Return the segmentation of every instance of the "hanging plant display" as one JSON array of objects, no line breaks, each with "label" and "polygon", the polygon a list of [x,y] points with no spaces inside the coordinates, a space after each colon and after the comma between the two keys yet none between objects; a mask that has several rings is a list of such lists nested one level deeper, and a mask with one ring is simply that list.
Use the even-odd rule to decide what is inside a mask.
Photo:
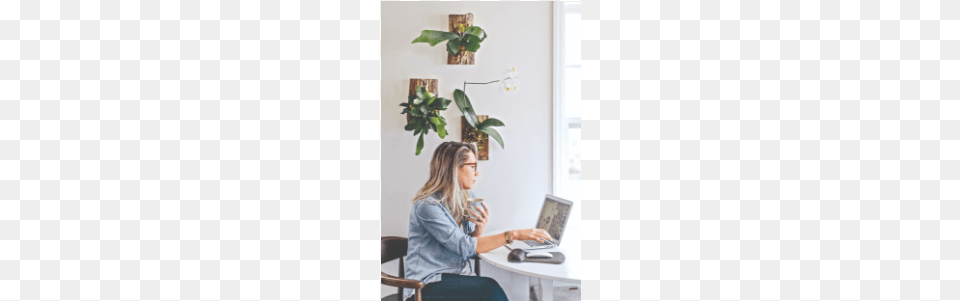
[{"label": "hanging plant display", "polygon": [[[503,122],[494,118],[488,118],[485,114],[482,121],[475,112],[469,99],[463,90],[456,89],[454,93],[454,99],[458,107],[463,115],[464,119],[468,125],[477,131],[493,138],[500,144],[502,149],[504,146],[504,142],[498,131],[492,127],[500,127],[505,126]],[[478,135],[472,135],[478,138],[486,138]]]},{"label": "hanging plant display", "polygon": [[447,134],[446,127],[446,121],[439,113],[446,110],[452,100],[440,97],[436,97],[436,94],[428,91],[426,86],[432,81],[432,87],[435,92],[437,79],[425,80],[411,79],[411,88],[415,91],[408,96],[408,101],[399,104],[404,108],[400,114],[408,114],[407,123],[403,129],[407,131],[413,131],[414,136],[419,136],[416,148],[416,155],[419,155],[424,146],[424,136],[432,130],[437,133],[441,139],[445,138]]},{"label": "hanging plant display", "polygon": [[449,15],[449,31],[423,30],[420,36],[410,43],[427,43],[431,46],[447,41],[446,48],[448,55],[448,64],[471,65],[475,63],[474,53],[476,53],[480,47],[480,43],[484,41],[487,37],[486,32],[479,27],[473,25],[473,14],[469,13],[465,15]]}]

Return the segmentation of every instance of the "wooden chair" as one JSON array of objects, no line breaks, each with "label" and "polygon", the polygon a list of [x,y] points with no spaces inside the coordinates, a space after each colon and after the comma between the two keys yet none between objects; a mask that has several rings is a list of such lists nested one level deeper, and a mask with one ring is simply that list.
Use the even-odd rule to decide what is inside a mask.
[{"label": "wooden chair", "polygon": [[[398,288],[398,293],[389,295],[381,299],[381,301],[402,301],[403,293],[403,288],[408,288],[415,289],[415,301],[422,301],[421,296],[421,290],[425,285],[423,282],[404,278],[404,258],[407,254],[408,242],[407,238],[394,236],[383,236],[381,239],[381,264],[391,261],[395,259],[399,259],[399,269],[397,277],[381,272],[381,284]],[[476,255],[470,258],[475,260],[475,273],[480,276],[480,257]]]}]

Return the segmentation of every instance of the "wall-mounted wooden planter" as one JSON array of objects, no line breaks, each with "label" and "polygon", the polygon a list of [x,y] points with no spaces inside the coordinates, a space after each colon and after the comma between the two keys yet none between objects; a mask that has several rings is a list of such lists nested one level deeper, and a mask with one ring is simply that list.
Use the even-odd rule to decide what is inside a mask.
[{"label": "wall-mounted wooden planter", "polygon": [[[475,54],[465,50],[463,45],[461,45],[459,55],[453,56],[446,53],[448,65],[475,65]],[[464,15],[449,15],[449,32],[457,32],[457,24],[465,24],[465,28],[473,26],[473,13],[469,13]]]},{"label": "wall-mounted wooden planter", "polygon": [[[438,79],[410,79],[409,85],[409,89],[408,96],[416,96],[416,92],[417,88],[421,86],[425,86],[427,91],[437,97],[438,91]],[[410,113],[406,114],[406,120],[408,124],[411,118]]]},{"label": "wall-mounted wooden planter", "polygon": [[[461,115],[461,132],[462,142],[476,142],[478,147],[477,160],[489,160],[489,137],[488,135],[477,130],[469,125],[465,117]],[[488,119],[489,115],[477,115],[478,121],[482,122]]]}]

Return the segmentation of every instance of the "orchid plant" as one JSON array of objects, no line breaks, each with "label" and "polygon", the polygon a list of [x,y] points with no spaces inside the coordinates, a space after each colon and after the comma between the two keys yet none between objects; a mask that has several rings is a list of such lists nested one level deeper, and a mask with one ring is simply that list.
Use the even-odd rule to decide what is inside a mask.
[{"label": "orchid plant", "polygon": [[515,67],[511,67],[508,71],[504,79],[481,83],[464,82],[464,86],[463,90],[457,89],[454,93],[454,100],[470,126],[475,128],[479,131],[490,136],[495,140],[504,148],[504,143],[502,138],[498,132],[491,127],[500,127],[504,126],[503,122],[494,118],[489,118],[482,122],[479,121],[474,111],[471,103],[465,92],[467,84],[479,84],[484,85],[499,82],[501,83],[501,91],[505,93],[513,92],[518,90],[517,81],[519,73]]},{"label": "orchid plant", "polygon": [[475,112],[469,99],[463,90],[457,89],[454,92],[454,100],[469,125],[479,131],[492,137],[504,148],[504,143],[502,138],[496,130],[491,127],[499,127],[504,126],[503,122],[494,118],[488,118],[484,121],[480,122]]}]

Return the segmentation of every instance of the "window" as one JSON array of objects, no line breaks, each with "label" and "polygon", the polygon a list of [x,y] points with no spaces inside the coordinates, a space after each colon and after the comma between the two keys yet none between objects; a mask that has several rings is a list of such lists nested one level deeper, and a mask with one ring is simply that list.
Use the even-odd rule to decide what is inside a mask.
[{"label": "window", "polygon": [[581,103],[581,55],[580,40],[581,2],[554,2],[555,8],[555,42],[554,61],[556,73],[554,80],[554,189],[554,194],[562,198],[574,201],[575,205],[572,214],[571,225],[579,226],[581,203],[580,186],[581,172],[580,148],[581,134],[581,117],[580,113]]}]

